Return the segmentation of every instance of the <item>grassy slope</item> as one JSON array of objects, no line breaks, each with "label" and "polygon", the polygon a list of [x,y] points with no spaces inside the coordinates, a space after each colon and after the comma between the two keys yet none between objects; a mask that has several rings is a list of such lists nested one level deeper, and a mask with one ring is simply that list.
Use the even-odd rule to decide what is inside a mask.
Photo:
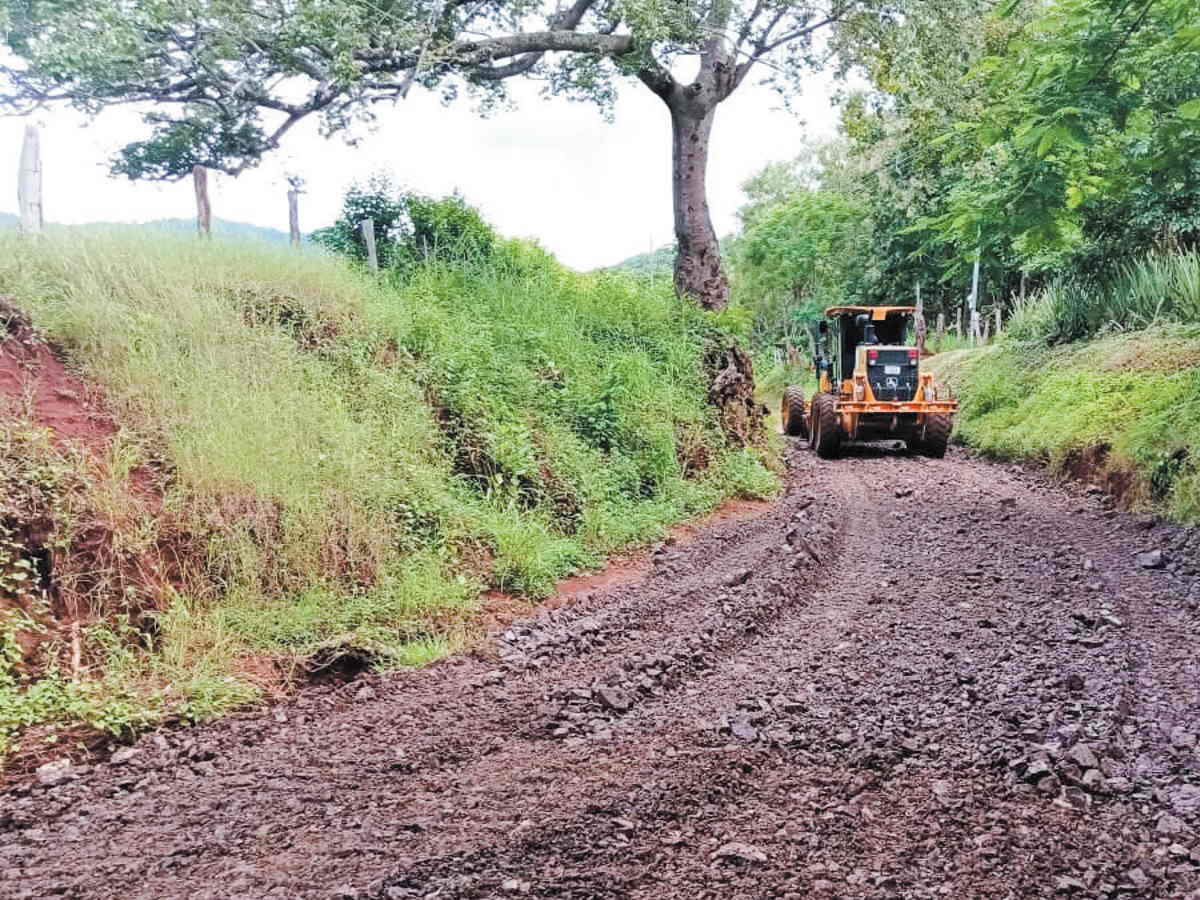
[{"label": "grassy slope", "polygon": [[1132,474],[1133,489],[1129,499],[1137,506],[1157,506],[1182,521],[1200,521],[1200,461],[1195,455],[1200,443],[1200,327],[1170,326],[1114,335],[1095,340],[1049,348],[1037,341],[1004,340],[979,350],[961,350],[940,354],[929,363],[941,379],[952,386],[963,402],[955,433],[968,444],[997,457],[1040,459],[1059,469],[1087,448],[1109,447],[1103,465],[1108,474]]},{"label": "grassy slope", "polygon": [[[187,543],[190,563],[175,591],[159,598],[154,653],[134,652],[119,624],[96,616],[85,629],[90,670],[82,685],[67,684],[49,668],[32,688],[6,661],[18,623],[0,621],[0,745],[31,723],[85,721],[117,732],[173,712],[200,718],[245,700],[254,691],[238,673],[248,655],[301,656],[329,646],[370,647],[384,664],[412,664],[442,653],[466,631],[481,588],[492,586],[543,596],[560,576],[598,564],[608,552],[661,535],[669,524],[712,508],[726,497],[770,494],[777,482],[753,455],[724,448],[705,397],[700,361],[711,320],[673,297],[669,285],[649,286],[622,275],[570,273],[536,248],[509,242],[493,266],[427,268],[402,286],[384,286],[334,260],[256,246],[125,234],[55,236],[35,242],[0,236],[0,286],[106,395],[122,426],[109,467],[123,473],[147,464],[167,472],[160,514],[105,517],[126,544]],[[59,532],[71,532],[70,510],[103,508],[106,498],[91,495],[64,505]],[[98,492],[83,479],[63,479],[61,493]],[[25,427],[9,420],[6,436]]]}]

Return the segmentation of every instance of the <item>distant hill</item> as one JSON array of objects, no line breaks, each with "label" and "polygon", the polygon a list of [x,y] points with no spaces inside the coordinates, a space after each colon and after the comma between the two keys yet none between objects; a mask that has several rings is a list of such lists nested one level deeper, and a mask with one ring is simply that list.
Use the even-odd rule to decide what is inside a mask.
[{"label": "distant hill", "polygon": [[[213,235],[240,240],[251,240],[272,243],[289,243],[289,233],[280,230],[217,218],[212,221]],[[147,228],[176,233],[194,234],[196,230],[196,223],[194,219],[174,218],[155,220],[144,223],[127,223],[99,222],[67,227],[92,228]],[[0,212],[0,229],[17,227],[20,217],[6,212]]]},{"label": "distant hill", "polygon": [[665,275],[669,276],[673,274],[676,249],[674,243],[646,253],[635,255],[615,265],[606,268],[611,271],[624,271],[636,274],[657,275]]},{"label": "distant hill", "polygon": [[[265,241],[273,243],[288,243],[289,233],[277,229],[214,218],[212,222],[213,235],[232,238]],[[152,221],[144,223],[144,227],[154,228],[166,231],[177,232],[195,233],[197,227],[194,219],[173,218]]]},{"label": "distant hill", "polygon": [[[606,267],[606,271],[620,271],[644,275],[673,277],[676,253],[676,245],[672,243],[649,252],[630,257],[615,265]],[[720,250],[722,259],[727,271],[730,265],[731,253],[737,239],[736,235],[728,235],[720,239]]]}]

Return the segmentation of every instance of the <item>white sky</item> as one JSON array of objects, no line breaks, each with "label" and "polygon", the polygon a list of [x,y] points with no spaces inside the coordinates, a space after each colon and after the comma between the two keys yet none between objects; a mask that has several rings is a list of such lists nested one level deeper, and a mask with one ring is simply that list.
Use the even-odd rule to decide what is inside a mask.
[{"label": "white sky", "polygon": [[[214,216],[287,230],[285,172],[305,176],[307,192],[301,199],[301,226],[306,232],[334,221],[346,186],[384,168],[406,187],[438,196],[457,189],[506,235],[533,237],[569,265],[583,270],[610,264],[672,241],[670,134],[666,107],[643,86],[623,84],[613,124],[606,123],[595,106],[539,97],[533,84],[513,84],[519,108],[481,120],[465,100],[446,108],[433,96],[417,89],[397,107],[378,107],[380,123],[353,149],[340,138],[321,139],[314,120],[294,128],[279,151],[237,179],[210,175]],[[190,180],[172,184],[136,183],[108,176],[105,162],[119,146],[146,133],[133,110],[115,109],[90,122],[67,109],[43,111],[31,120],[41,125],[46,220],[66,224],[100,221],[138,222],[161,218],[195,216]],[[827,78],[814,75],[808,93],[793,104],[799,116],[784,111],[774,93],[749,81],[717,110],[707,183],[714,223],[720,235],[734,230],[741,183],[769,161],[793,157],[804,137],[830,136],[837,126]],[[25,120],[0,118],[0,210],[16,212],[16,177]]]}]

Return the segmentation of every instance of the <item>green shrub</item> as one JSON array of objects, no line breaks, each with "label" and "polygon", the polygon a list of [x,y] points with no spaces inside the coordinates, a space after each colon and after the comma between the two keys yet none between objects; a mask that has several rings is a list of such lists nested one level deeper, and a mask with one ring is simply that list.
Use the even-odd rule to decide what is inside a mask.
[{"label": "green shrub", "polygon": [[491,257],[499,240],[493,228],[458,194],[437,198],[400,190],[386,174],[375,174],[364,184],[353,184],[344,196],[342,213],[335,223],[312,233],[309,239],[320,246],[361,263],[368,258],[362,223],[368,219],[374,224],[377,262],[381,269],[404,273],[414,265],[431,259],[484,261]]}]

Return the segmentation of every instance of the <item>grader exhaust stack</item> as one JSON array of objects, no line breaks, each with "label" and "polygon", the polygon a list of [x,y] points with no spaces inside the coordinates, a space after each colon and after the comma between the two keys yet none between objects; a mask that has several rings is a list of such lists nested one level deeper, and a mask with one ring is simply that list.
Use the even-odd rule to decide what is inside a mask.
[{"label": "grader exhaust stack", "polygon": [[850,441],[904,440],[911,451],[940,459],[946,451],[958,402],[941,396],[931,374],[921,372],[918,348],[908,343],[915,307],[834,306],[826,310],[826,317],[813,328],[813,357],[819,388],[808,405],[798,387],[786,388],[781,413],[785,434],[809,438],[810,446],[823,458],[836,458],[843,444]]}]

